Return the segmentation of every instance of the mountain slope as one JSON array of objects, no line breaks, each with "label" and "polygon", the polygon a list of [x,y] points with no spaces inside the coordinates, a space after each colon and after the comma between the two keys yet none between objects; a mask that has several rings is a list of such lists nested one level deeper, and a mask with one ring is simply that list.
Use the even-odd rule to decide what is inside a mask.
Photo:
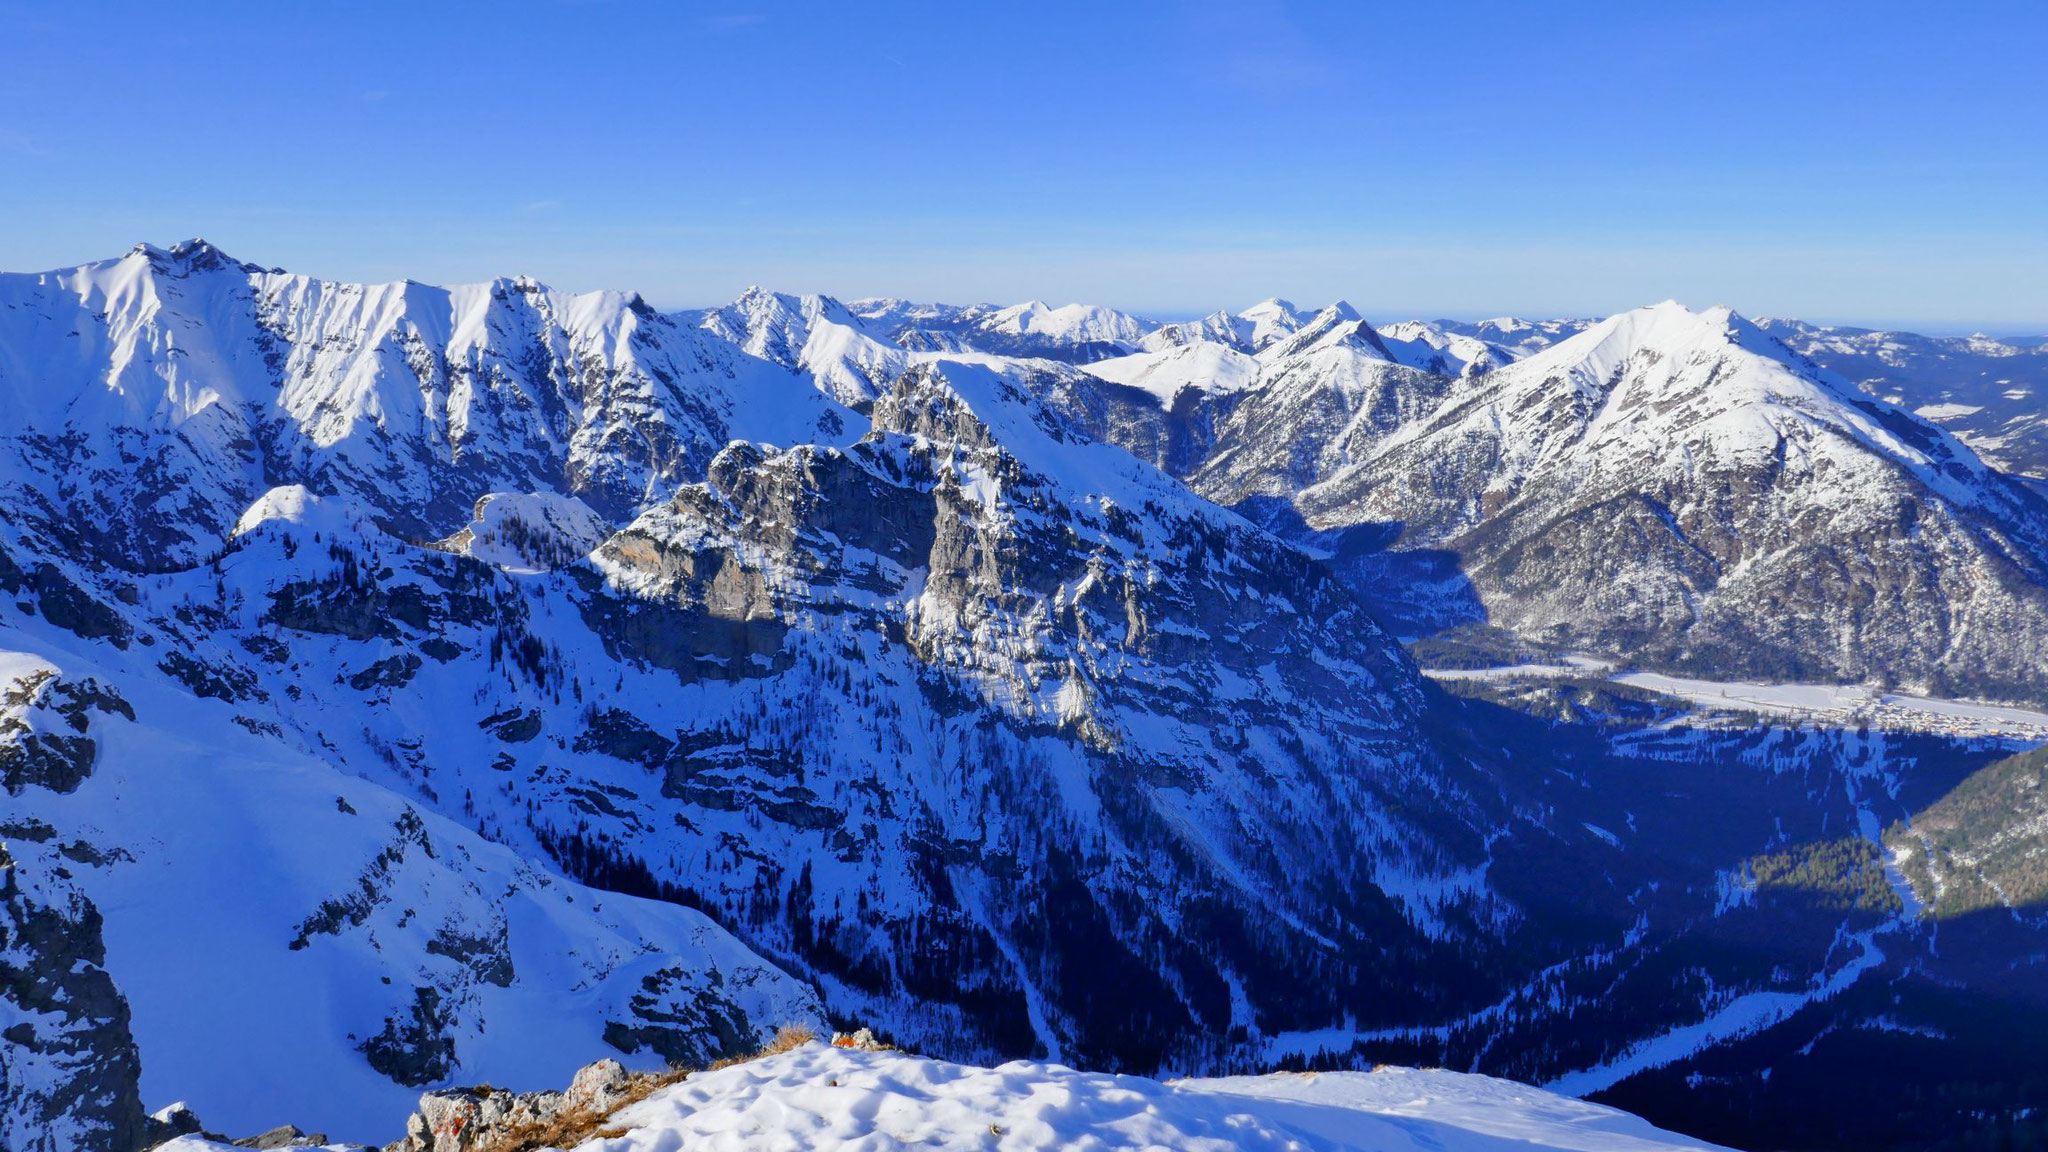
[{"label": "mountain slope", "polygon": [[[8,784],[9,834],[51,846],[26,884],[70,884],[105,940],[102,965],[126,1001],[101,1027],[139,1052],[142,1099],[201,1103],[214,1121],[252,1132],[297,1117],[341,1133],[366,1134],[419,1086],[461,1076],[559,1079],[604,1041],[637,1034],[684,1059],[747,1049],[785,1020],[819,1018],[817,999],[693,910],[583,888],[407,798],[343,771],[247,707],[193,696],[131,654],[92,653],[49,629],[11,627],[5,664],[12,719],[62,745],[62,761],[32,742]],[[251,1036],[266,1036],[266,1060],[253,1065],[241,1054]]]},{"label": "mountain slope", "polygon": [[[1613,318],[1532,357],[1448,387],[1342,392],[1315,406],[1268,401],[1283,373],[1238,405],[1216,451],[1189,475],[1197,489],[1230,504],[1258,494],[1287,498],[1314,529],[1385,527],[1397,549],[1453,554],[1492,623],[1559,645],[1586,646],[1709,674],[1832,680],[1878,679],[1958,693],[2041,700],[2048,678],[2036,656],[2048,614],[2048,507],[1936,427],[1859,394],[1845,381],[1805,363],[1745,321],[1722,310],[1696,314],[1670,303]],[[1386,404],[1391,418],[1345,419]]]},{"label": "mountain slope", "polygon": [[1010,357],[1036,357],[1079,364],[1137,352],[1154,325],[1120,311],[1096,305],[1071,304],[1055,308],[1036,300],[1004,308],[986,304],[966,306],[927,305],[879,298],[855,301],[852,311],[899,346],[919,351],[977,352]]}]

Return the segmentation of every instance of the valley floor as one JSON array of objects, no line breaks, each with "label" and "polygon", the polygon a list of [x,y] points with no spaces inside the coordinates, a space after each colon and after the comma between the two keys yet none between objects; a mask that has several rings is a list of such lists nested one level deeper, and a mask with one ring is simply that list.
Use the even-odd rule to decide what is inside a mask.
[{"label": "valley floor", "polygon": [[2007,705],[1902,694],[1855,685],[1714,681],[1638,671],[1616,672],[1612,664],[1592,657],[1574,656],[1557,663],[1533,663],[1474,669],[1424,669],[1425,674],[1440,681],[1600,677],[1623,685],[1685,700],[1702,709],[1792,717],[1837,726],[1867,725],[1897,730],[1920,731],[1964,738],[1993,737],[2029,742],[2048,741],[2048,713]]}]

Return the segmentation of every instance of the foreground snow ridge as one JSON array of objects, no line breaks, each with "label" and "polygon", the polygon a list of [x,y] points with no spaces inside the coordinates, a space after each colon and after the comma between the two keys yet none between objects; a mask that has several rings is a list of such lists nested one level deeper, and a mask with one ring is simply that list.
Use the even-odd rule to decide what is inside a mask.
[{"label": "foreground snow ridge", "polygon": [[1714,1147],[1663,1131],[1630,1114],[1487,1076],[1406,1069],[1169,1081],[1077,1071],[1056,1065],[1020,1061],[986,1069],[886,1051],[846,1050],[813,1042],[791,1052],[696,1075],[617,1114],[611,1123],[632,1131],[579,1146],[586,1152],[674,1152],[690,1150],[976,1149],[1211,1150],[1431,1149],[1441,1152],[1552,1148],[1597,1152]]}]

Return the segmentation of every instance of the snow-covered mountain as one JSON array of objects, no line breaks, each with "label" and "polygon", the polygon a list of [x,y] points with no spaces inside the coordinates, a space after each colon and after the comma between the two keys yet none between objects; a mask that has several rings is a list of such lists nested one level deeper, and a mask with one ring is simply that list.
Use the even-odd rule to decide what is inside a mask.
[{"label": "snow-covered mountain", "polygon": [[1248,351],[1258,352],[1298,330],[1314,314],[1297,308],[1290,302],[1276,297],[1268,299],[1238,314],[1238,318],[1250,325],[1247,335]]},{"label": "snow-covered mountain", "polygon": [[2048,502],[1993,470],[1940,428],[1863,396],[1839,376],[1814,368],[1725,308],[1697,313],[1669,304],[1624,314],[1448,394],[1437,408],[1295,494],[1295,504],[1315,527],[1399,523],[1397,546],[1454,551],[1494,624],[1569,646],[1584,645],[1710,673],[1847,681],[1869,678],[1967,694],[2048,699],[2048,671],[2038,658],[2048,630]]},{"label": "snow-covered mountain", "polygon": [[1480,374],[1519,359],[1516,351],[1470,336],[1420,321],[1405,321],[1378,330],[1383,344],[1398,362],[1440,375],[1460,377]]},{"label": "snow-covered mountain", "polygon": [[[339,284],[242,264],[197,241],[52,273],[0,276],[0,592],[0,779],[8,794],[0,979],[7,1000],[0,1132],[64,1117],[72,1142],[118,1145],[149,1108],[185,1095],[213,1123],[316,1123],[339,1135],[421,1084],[559,1080],[601,1047],[644,1065],[740,1050],[786,1019],[861,1019],[932,1055],[979,1060],[1033,1055],[1109,1070],[1218,1072],[1400,1058],[1629,1093],[1830,1004],[1849,1028],[1882,1014],[1837,998],[1930,969],[1931,934],[1886,886],[1879,831],[1926,808],[1939,784],[2004,749],[1845,731],[1768,732],[1631,698],[1449,696],[1424,679],[1378,613],[1494,623],[1663,661],[1947,678],[1962,689],[2032,691],[2042,550],[2038,504],[1948,436],[1813,369],[1734,316],[1662,306],[1612,319],[1518,361],[1489,364],[1438,326],[1380,332],[1342,303],[1309,315],[1277,301],[1170,339],[1106,309],[945,308],[749,292],[723,309],[662,315],[629,294],[564,295],[523,279],[470,287]],[[1847,862],[1859,901],[1840,906],[1747,880],[1775,854]]]},{"label": "snow-covered mountain", "polygon": [[871,298],[854,302],[852,311],[900,346],[921,351],[981,352],[1011,357],[1035,357],[1079,363],[1137,352],[1148,331],[1157,326],[1125,313],[1097,305],[1071,304],[1055,308],[1037,300],[1007,307],[984,304],[962,307],[917,304],[889,298]]},{"label": "snow-covered mountain", "polygon": [[698,315],[682,314],[679,319],[695,319],[699,327],[741,348],[748,354],[777,364],[794,373],[808,373],[835,401],[856,407],[870,402],[909,364],[909,357],[838,301],[817,295],[795,296],[768,292],[757,287],[750,288],[731,304]]},{"label": "snow-covered mountain", "polygon": [[1234,315],[1221,310],[1196,320],[1162,324],[1146,335],[1141,342],[1144,350],[1156,352],[1197,343],[1220,344],[1248,354],[1255,354],[1288,337],[1314,318],[1315,313],[1302,311],[1288,301],[1272,298]]},{"label": "snow-covered mountain", "polygon": [[[1090,429],[1186,478],[1195,490],[1344,557],[1338,567],[1406,631],[1480,620],[1533,640],[1704,674],[1897,683],[1932,691],[2025,700],[2048,699],[2048,670],[2038,658],[2048,615],[2048,504],[1928,420],[1872,398],[1724,308],[1696,313],[1671,302],[1608,319],[1530,356],[1477,372],[1478,358],[1453,373],[1411,354],[1429,331],[1404,325],[1376,334],[1337,305],[1259,354],[1254,375],[1201,345],[1088,366],[1093,374],[1143,389],[1099,398],[1115,409]],[[1204,381],[1197,347],[1226,367]],[[1273,500],[1297,520],[1273,520]]]},{"label": "snow-covered mountain", "polygon": [[1447,335],[1466,336],[1509,351],[1517,358],[1532,355],[1585,330],[1598,321],[1590,319],[1525,319],[1514,317],[1499,317],[1475,322],[1464,322],[1438,319],[1425,325]]},{"label": "snow-covered mountain", "polygon": [[120,259],[58,272],[0,278],[0,311],[8,330],[0,346],[0,399],[15,416],[9,450],[19,461],[0,478],[19,523],[51,546],[125,568],[174,567],[211,554],[245,509],[271,487],[288,482],[349,494],[389,530],[416,538],[452,531],[484,491],[561,490],[618,519],[676,484],[700,477],[710,458],[736,434],[782,443],[829,440],[844,411],[806,379],[797,380],[711,334],[689,331],[628,294],[564,295],[522,278],[448,290],[416,284],[344,285],[238,264],[200,241],[165,249],[142,246]]}]

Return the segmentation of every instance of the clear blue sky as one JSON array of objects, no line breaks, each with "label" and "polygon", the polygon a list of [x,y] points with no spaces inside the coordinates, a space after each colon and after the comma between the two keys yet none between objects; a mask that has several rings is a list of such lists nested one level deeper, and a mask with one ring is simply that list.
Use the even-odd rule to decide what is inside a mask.
[{"label": "clear blue sky", "polygon": [[1469,3],[785,4],[506,0],[490,3],[0,3],[0,269],[46,269],[200,234],[243,258],[334,278],[463,281],[525,271],[567,288],[633,287],[663,306],[715,303],[753,281],[788,290],[948,299],[1081,299],[1167,314],[1243,305],[1275,293],[1313,304],[1343,295],[1375,315],[1594,314],[1664,298],[1836,320],[2048,332],[2048,3]]}]

